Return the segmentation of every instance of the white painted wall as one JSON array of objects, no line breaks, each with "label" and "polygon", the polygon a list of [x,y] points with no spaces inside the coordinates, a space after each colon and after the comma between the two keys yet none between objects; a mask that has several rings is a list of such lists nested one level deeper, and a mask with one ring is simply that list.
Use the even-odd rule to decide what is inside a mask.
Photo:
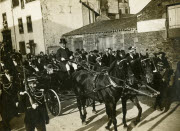
[{"label": "white painted wall", "polygon": [[153,20],[141,21],[137,22],[137,28],[138,32],[147,32],[158,31],[165,30],[165,21],[167,20],[163,19],[157,19]]},{"label": "white painted wall", "polygon": [[[45,52],[44,38],[43,35],[42,17],[40,2],[41,1],[37,0],[25,4],[25,8],[23,9],[21,9],[21,5],[18,6],[13,9],[14,19],[15,28],[17,44],[17,48],[19,49],[19,42],[21,41],[25,41],[25,43],[29,43],[29,40],[34,40],[34,41],[36,44],[35,52],[37,55],[41,51]],[[32,33],[28,33],[27,28],[26,18],[27,16],[31,16],[32,25],[33,27],[33,31]],[[23,22],[24,34],[19,34],[18,19],[18,18],[22,18]],[[29,53],[30,51],[30,50],[26,48],[26,52]]]}]

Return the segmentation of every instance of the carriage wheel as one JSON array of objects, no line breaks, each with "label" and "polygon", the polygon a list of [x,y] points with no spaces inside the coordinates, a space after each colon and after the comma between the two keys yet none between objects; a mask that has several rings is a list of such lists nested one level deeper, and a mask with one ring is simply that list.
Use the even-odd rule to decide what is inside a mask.
[{"label": "carriage wheel", "polygon": [[57,116],[61,114],[61,103],[58,95],[53,89],[49,89],[46,94],[46,100],[47,106],[49,110],[53,116]]}]

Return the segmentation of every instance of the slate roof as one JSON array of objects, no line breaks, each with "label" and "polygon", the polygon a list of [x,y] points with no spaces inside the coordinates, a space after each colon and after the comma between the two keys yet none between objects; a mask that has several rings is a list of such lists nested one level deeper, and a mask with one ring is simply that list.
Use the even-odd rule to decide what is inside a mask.
[{"label": "slate roof", "polygon": [[118,19],[114,20],[110,20],[98,21],[94,23],[84,26],[80,28],[67,33],[62,36],[69,36],[80,35],[89,34],[104,33],[116,31],[124,31],[132,29],[136,29],[137,27],[137,19],[136,15],[133,15],[133,16],[125,18],[123,18],[120,20]]}]

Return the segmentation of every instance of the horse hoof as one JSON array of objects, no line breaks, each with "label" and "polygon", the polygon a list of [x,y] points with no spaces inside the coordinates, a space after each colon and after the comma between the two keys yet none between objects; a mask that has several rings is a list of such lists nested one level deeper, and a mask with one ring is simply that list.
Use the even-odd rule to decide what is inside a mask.
[{"label": "horse hoof", "polygon": [[108,126],[105,127],[106,130],[110,130],[110,127]]},{"label": "horse hoof", "polygon": [[82,122],[82,124],[83,126],[87,124],[86,121],[84,122]]},{"label": "horse hoof", "polygon": [[128,127],[127,124],[124,124],[124,128],[127,128]]},{"label": "horse hoof", "polygon": [[96,110],[92,110],[92,113],[95,114],[97,113]]},{"label": "horse hoof", "polygon": [[138,119],[137,118],[136,123],[139,123],[140,121],[140,119]]},{"label": "horse hoof", "polygon": [[160,111],[163,111],[165,109],[162,107],[160,107]]}]

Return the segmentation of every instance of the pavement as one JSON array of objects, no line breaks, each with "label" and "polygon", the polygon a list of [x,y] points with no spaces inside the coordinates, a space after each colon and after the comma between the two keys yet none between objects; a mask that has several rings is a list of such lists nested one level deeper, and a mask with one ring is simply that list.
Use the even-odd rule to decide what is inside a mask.
[{"label": "pavement", "polygon": [[[127,120],[128,128],[124,128],[122,122],[122,108],[121,103],[119,100],[117,107],[117,122],[118,130],[121,131],[180,131],[180,102],[173,102],[171,105],[170,109],[166,112],[164,113],[163,111],[155,110],[152,107],[155,99],[142,96],[138,97],[143,110],[141,120],[136,126],[133,123],[134,118],[137,116],[138,111],[131,101],[128,101],[127,108],[128,109],[127,114]],[[104,104],[96,103],[96,109],[97,111],[95,115],[92,111],[92,107],[88,107],[87,110],[88,114],[87,115],[87,123],[86,125],[82,125],[80,118],[79,112],[76,105],[76,99],[66,101],[62,102],[62,114],[59,116],[55,117],[50,114],[49,113],[50,118],[50,122],[47,126],[47,131],[100,131],[104,131],[108,120],[107,116],[105,112]],[[13,120],[11,120],[11,125],[12,131],[23,131],[25,130],[23,122],[24,116],[24,114],[21,114],[20,117],[13,118]],[[113,130],[113,125],[112,125],[110,130]]]}]

